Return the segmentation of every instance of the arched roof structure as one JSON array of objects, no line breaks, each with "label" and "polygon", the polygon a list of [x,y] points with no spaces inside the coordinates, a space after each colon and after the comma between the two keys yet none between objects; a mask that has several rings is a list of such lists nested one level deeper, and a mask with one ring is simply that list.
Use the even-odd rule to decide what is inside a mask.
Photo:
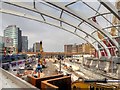
[{"label": "arched roof structure", "polygon": [[[2,8],[0,11],[1,12],[7,14],[9,14],[21,17],[26,18],[33,20],[51,25],[59,28],[71,33],[81,38],[91,44],[97,51],[100,57],[102,56],[100,52],[102,50],[104,50],[108,57],[109,58],[112,56],[109,49],[111,47],[119,51],[119,45],[117,41],[115,39],[110,33],[110,30],[114,27],[116,31],[119,31],[119,28],[120,24],[115,24],[111,21],[113,21],[111,17],[115,16],[118,20],[120,20],[120,16],[116,7],[108,1],[100,0],[94,0],[91,2],[90,2],[87,0],[75,0],[67,2],[66,2],[63,0],[63,2],[56,2],[53,0],[52,1],[46,0],[32,0],[34,1],[29,3],[27,2],[15,2],[3,1],[2,3],[6,5],[10,5],[10,7],[18,8],[16,9]],[[103,41],[104,41],[110,44],[110,47],[107,46]],[[100,34],[102,38],[103,39],[99,38],[98,33],[100,33]],[[30,14],[32,13],[38,14],[36,15]],[[23,10],[24,11],[19,10],[19,8]],[[118,37],[116,34],[115,37]]]}]

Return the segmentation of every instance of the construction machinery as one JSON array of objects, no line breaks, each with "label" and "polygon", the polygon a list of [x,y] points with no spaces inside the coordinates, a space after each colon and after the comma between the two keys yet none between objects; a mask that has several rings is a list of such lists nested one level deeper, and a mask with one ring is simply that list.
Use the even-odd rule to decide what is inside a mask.
[{"label": "construction machinery", "polygon": [[38,63],[42,65],[43,69],[44,68],[46,67],[46,63],[43,52],[42,41],[40,41],[40,52],[38,54]]},{"label": "construction machinery", "polygon": [[103,82],[100,83],[95,81],[91,82],[86,82],[86,83],[83,81],[76,81],[72,83],[72,90],[120,90],[118,84],[114,85],[107,83],[101,83]]}]

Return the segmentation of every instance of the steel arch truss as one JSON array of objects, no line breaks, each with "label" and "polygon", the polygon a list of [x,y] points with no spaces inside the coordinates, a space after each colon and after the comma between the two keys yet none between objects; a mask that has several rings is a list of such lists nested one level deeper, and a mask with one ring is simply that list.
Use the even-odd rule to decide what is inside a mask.
[{"label": "steel arch truss", "polygon": [[[1,9],[0,12],[7,14],[9,14],[17,16],[26,18],[40,22],[44,23],[57,27],[73,34],[83,39],[92,45],[97,51],[99,55],[100,58],[101,56],[100,50],[105,50],[109,59],[111,56],[111,52],[110,54],[109,47],[102,41],[105,40],[108,42],[109,42],[110,46],[118,50],[119,50],[118,42],[105,30],[104,29],[106,28],[103,28],[98,24],[90,19],[94,18],[92,17],[97,17],[102,16],[106,21],[110,23],[111,27],[110,25],[108,28],[112,28],[114,26],[117,30],[117,26],[119,25],[114,25],[103,15],[110,14],[111,14],[111,12],[105,13],[100,13],[96,10],[91,7],[92,6],[87,5],[87,3],[82,1],[82,3],[86,5],[92,10],[96,12],[98,14],[88,17],[86,17],[79,12],[79,13],[71,9],[69,6],[81,1],[78,0],[74,2],[69,3],[65,5],[56,3],[54,2],[48,2],[44,0],[42,2],[38,1],[32,3],[34,3],[33,6],[28,5],[20,3],[10,2],[2,2],[9,5],[18,7],[29,11],[32,12],[39,14],[40,17],[31,15],[25,12],[20,13],[20,12],[15,11],[11,10]],[[35,3],[39,3],[39,4],[44,6],[44,8],[46,8],[48,7],[58,11],[59,12],[56,16],[52,13],[48,11],[45,11],[39,8]],[[82,29],[82,25],[85,26],[85,25],[91,28],[91,32],[89,32],[83,28]],[[102,34],[103,36],[103,40],[99,39],[98,35],[98,32]],[[72,20],[71,23],[68,19],[74,20],[73,19],[78,23],[72,23]],[[51,23],[52,20],[58,23],[59,24],[53,23]],[[67,20],[65,16],[67,16],[69,17]]]}]

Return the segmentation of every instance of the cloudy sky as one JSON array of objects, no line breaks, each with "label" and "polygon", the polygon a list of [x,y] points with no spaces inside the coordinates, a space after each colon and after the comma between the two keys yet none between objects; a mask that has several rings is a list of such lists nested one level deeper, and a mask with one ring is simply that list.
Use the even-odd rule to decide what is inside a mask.
[{"label": "cloudy sky", "polygon": [[42,40],[43,42],[43,47],[45,51],[63,51],[64,44],[71,44],[78,43],[76,44],[82,43],[82,40],[76,36],[73,35],[60,29],[54,27],[41,23],[40,23],[26,19],[20,18],[13,16],[7,15],[3,15],[2,18],[3,18],[3,22],[2,23],[3,27],[1,31],[0,32],[3,36],[3,31],[5,28],[6,27],[9,25],[17,25],[22,31],[22,35],[28,36],[29,43],[29,47],[32,47],[33,43],[38,42]]},{"label": "cloudy sky", "polygon": [[[43,42],[43,45],[44,51],[63,51],[64,49],[64,45],[67,44],[72,44],[76,43],[79,44],[85,42],[85,41],[76,36],[69,33],[65,31],[52,26],[47,25],[43,23],[38,22],[23,18],[15,16],[4,14],[3,13],[1,18],[2,22],[0,22],[1,26],[2,24],[0,31],[0,35],[3,36],[3,30],[9,25],[17,25],[22,31],[22,35],[27,36],[28,36],[29,46],[28,44],[29,48],[33,46],[33,43],[41,41]],[[82,11],[80,12],[85,12],[85,7],[80,6]],[[2,6],[3,9],[5,7],[9,8],[9,6],[4,6],[6,5]],[[74,6],[73,8],[75,8]],[[80,9],[79,7],[78,9]],[[89,11],[88,12],[89,14]]]},{"label": "cloudy sky", "polygon": [[44,51],[63,51],[64,49],[64,44],[72,44],[76,43],[79,44],[83,42],[83,40],[82,40],[76,36],[73,35],[67,32],[52,26],[51,26],[38,22],[23,18],[15,16],[4,14],[2,14],[2,29],[0,31],[0,35],[4,36],[3,35],[3,30],[9,25],[17,25],[22,31],[22,35],[28,36],[29,44],[29,48],[32,47],[33,43],[38,42],[42,40],[43,41],[43,45]]}]

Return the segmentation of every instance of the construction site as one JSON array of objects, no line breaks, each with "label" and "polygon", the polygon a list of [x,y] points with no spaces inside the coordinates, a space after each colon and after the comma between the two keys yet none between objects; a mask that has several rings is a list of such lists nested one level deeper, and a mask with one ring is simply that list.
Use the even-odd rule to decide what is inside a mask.
[{"label": "construction site", "polygon": [[[60,29],[68,32],[76,36],[80,39],[84,40],[87,44],[83,45],[84,50],[80,49],[77,53],[73,53],[63,52],[45,52],[43,47],[43,43],[44,42],[40,41],[39,48],[39,52],[21,52],[17,53],[25,56],[19,56],[19,60],[13,59],[7,61],[3,60],[0,63],[1,68],[0,69],[0,90],[12,89],[11,90],[15,89],[26,90],[26,89],[31,90],[89,90],[120,90],[120,0],[97,0],[93,1],[83,0],[77,0],[69,1],[65,2],[64,0],[58,2],[53,0],[49,1],[50,0],[34,0],[29,3],[25,2],[22,2],[2,0],[1,2],[3,6],[0,10],[0,13],[3,14],[12,15],[16,17],[20,17],[49,25],[53,27],[56,27]],[[87,12],[80,10],[82,6]],[[32,15],[31,13],[35,13],[37,15]],[[90,45],[93,48],[89,49]],[[46,7],[48,10],[44,10]],[[85,45],[87,47],[85,50]],[[7,7],[10,6],[10,8]],[[67,45],[66,48],[67,50]]]}]

